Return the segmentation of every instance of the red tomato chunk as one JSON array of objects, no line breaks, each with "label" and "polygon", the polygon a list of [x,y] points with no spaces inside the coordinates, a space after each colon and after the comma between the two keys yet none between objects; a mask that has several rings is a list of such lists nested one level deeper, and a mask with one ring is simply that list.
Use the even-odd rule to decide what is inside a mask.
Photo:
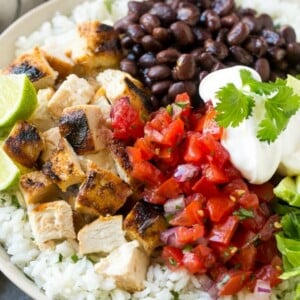
[{"label": "red tomato chunk", "polygon": [[[277,250],[274,234],[277,230],[274,224],[279,221],[279,217],[272,214],[269,204],[274,199],[273,186],[270,182],[259,185],[249,185],[231,163],[229,154],[220,142],[223,132],[215,120],[216,113],[211,104],[207,104],[204,112],[192,110],[188,96],[183,94],[177,97],[174,103],[165,108],[161,108],[151,116],[150,120],[144,124],[125,98],[113,108],[113,124],[114,136],[127,141],[127,150],[132,168],[131,175],[144,185],[143,196],[145,201],[158,205],[165,205],[168,209],[165,214],[171,228],[163,233],[165,245],[162,251],[162,258],[170,269],[186,268],[191,274],[208,273],[213,280],[219,296],[232,295],[244,288],[253,290],[257,279],[266,281],[273,287],[280,283],[281,267],[282,263]],[[127,118],[120,112],[129,112]],[[180,202],[180,207],[172,205]]]}]

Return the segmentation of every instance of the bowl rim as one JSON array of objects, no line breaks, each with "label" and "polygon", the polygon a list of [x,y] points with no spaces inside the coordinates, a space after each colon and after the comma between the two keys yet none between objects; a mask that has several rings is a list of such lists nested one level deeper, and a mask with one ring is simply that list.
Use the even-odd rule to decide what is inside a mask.
[{"label": "bowl rim", "polygon": [[[89,0],[52,0],[41,4],[28,12],[14,22],[6,29],[0,35],[1,54],[0,59],[0,68],[6,66],[15,58],[15,44],[18,37],[23,35],[27,35],[40,27],[42,23],[50,19],[58,12],[65,14],[69,14],[74,7],[79,4]],[[45,294],[33,281],[28,278],[22,270],[12,263],[9,256],[2,245],[0,245],[0,271],[14,284],[21,290],[33,299],[38,300],[47,300],[48,298]]]}]

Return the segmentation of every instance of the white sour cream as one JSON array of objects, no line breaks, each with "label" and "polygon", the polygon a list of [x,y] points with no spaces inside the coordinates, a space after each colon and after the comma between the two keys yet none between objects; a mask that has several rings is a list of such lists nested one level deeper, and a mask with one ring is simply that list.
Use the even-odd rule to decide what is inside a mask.
[{"label": "white sour cream", "polygon": [[[255,98],[256,104],[252,115],[249,119],[245,120],[236,128],[229,127],[225,129],[221,142],[230,154],[231,160],[233,164],[250,183],[260,184],[269,180],[278,169],[284,175],[296,175],[300,174],[300,111],[291,118],[286,130],[272,143],[261,142],[256,138],[258,124],[262,119],[264,115],[264,106],[261,97]],[[259,74],[255,70],[241,65],[216,71],[210,74],[203,79],[199,87],[199,92],[201,97],[205,102],[212,101],[214,107],[218,101],[216,94],[217,91],[228,83],[232,83],[238,88],[242,88],[242,83],[240,77],[240,70],[245,69],[249,70],[255,79],[261,81]]]}]

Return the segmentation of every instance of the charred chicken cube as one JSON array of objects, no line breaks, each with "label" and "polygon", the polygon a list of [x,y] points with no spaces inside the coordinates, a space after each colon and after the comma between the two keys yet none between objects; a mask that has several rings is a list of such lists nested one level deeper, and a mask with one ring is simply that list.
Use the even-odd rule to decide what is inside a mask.
[{"label": "charred chicken cube", "polygon": [[94,153],[106,147],[106,133],[108,130],[102,126],[102,116],[101,111],[99,107],[94,105],[79,105],[77,106],[69,107],[64,110],[59,123],[59,127],[61,135],[65,137],[72,146],[77,154],[83,154]]},{"label": "charred chicken cube", "polygon": [[21,176],[20,181],[20,188],[24,198],[26,205],[28,206],[32,204],[36,204],[42,202],[48,202],[54,200],[59,194],[59,190],[57,186],[45,175],[40,171],[30,172],[25,174]]},{"label": "charred chicken cube", "polygon": [[85,226],[79,231],[77,236],[79,243],[79,250],[81,254],[98,253],[109,253],[126,242],[124,235],[125,234],[122,228],[123,219],[121,215],[115,215],[117,216],[100,217],[91,223]]},{"label": "charred chicken cube", "polygon": [[161,245],[160,236],[161,232],[167,229],[167,223],[165,219],[158,209],[152,205],[142,201],[138,201],[129,214],[126,217],[124,221],[124,229],[126,232],[126,236],[131,240],[138,240],[148,255],[152,253],[154,249]]},{"label": "charred chicken cube", "polygon": [[76,237],[74,229],[71,206],[64,200],[54,201],[55,202],[44,203],[37,206],[32,210],[28,212],[29,220],[35,240],[40,249],[43,249],[46,243],[53,241],[59,241],[65,239],[75,239]]},{"label": "charred chicken cube", "polygon": [[49,64],[45,57],[44,52],[40,48],[36,47],[30,52],[25,53],[16,58],[3,72],[5,74],[26,74],[31,81],[34,85],[36,89],[41,89],[49,87],[54,85],[57,78],[58,74]]},{"label": "charred chicken cube", "polygon": [[84,104],[88,104],[91,100],[94,95],[94,88],[86,79],[80,78],[74,74],[70,74],[67,78],[60,86],[52,97],[48,103],[48,109],[55,117],[59,118],[65,108],[72,106]]},{"label": "charred chicken cube", "polygon": [[25,121],[18,121],[14,126],[11,131],[3,146],[4,151],[9,155],[11,159],[20,164],[24,166],[29,168],[33,168],[36,164],[41,152],[44,148],[43,141],[39,132],[34,126]]},{"label": "charred chicken cube", "polygon": [[141,113],[145,117],[148,115],[152,108],[148,93],[146,91],[142,83],[132,77],[127,73],[118,70],[108,69],[98,74],[97,79],[101,86],[105,91],[106,96],[112,106],[118,99],[124,97],[128,97],[132,106]]},{"label": "charred chicken cube", "polygon": [[125,183],[116,175],[104,169],[98,167],[94,164],[92,164],[88,167],[87,176],[85,180],[80,187],[79,192],[76,199],[75,208],[78,212],[94,215],[100,215],[104,216],[108,214],[112,215],[118,211],[122,207],[126,201],[128,196],[132,193],[130,187]]},{"label": "charred chicken cube", "polygon": [[61,190],[65,192],[67,188],[73,185],[81,183],[85,179],[85,175],[81,168],[78,158],[75,152],[65,138],[61,138],[59,142],[58,147],[54,153],[49,160],[43,166],[43,173],[48,176],[58,185]]},{"label": "charred chicken cube", "polygon": [[100,68],[104,68],[117,67],[119,63],[122,56],[122,52],[121,48],[118,34],[113,27],[102,23],[98,21],[89,21],[80,23],[77,28],[78,42],[74,44],[71,53],[71,57],[75,63],[82,66],[88,70]]},{"label": "charred chicken cube", "polygon": [[44,149],[41,154],[40,159],[43,163],[47,161],[51,158],[53,154],[56,150],[58,146],[61,136],[59,131],[59,127],[54,127],[42,133],[42,137],[44,142]]},{"label": "charred chicken cube", "polygon": [[38,105],[36,109],[30,117],[28,121],[35,126],[42,132],[47,130],[57,125],[55,121],[49,112],[48,107],[48,103],[51,98],[55,92],[53,88],[47,88],[45,89],[40,89],[37,94],[38,101]]},{"label": "charred chicken cube", "polygon": [[96,272],[103,276],[115,278],[114,279],[118,288],[123,289],[131,293],[142,290],[144,287],[143,283],[146,278],[147,269],[149,264],[149,258],[142,249],[139,248],[139,243],[136,241],[132,241],[122,245],[109,254],[106,258],[102,258],[99,263],[96,264],[95,267]]}]

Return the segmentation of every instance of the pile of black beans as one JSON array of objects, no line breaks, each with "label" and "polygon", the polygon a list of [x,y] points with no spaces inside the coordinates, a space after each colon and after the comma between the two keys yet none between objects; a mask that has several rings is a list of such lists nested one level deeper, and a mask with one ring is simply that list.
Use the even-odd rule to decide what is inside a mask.
[{"label": "pile of black beans", "polygon": [[238,64],[252,67],[256,69],[264,81],[274,80],[278,77],[283,77],[287,74],[300,74],[300,44],[296,42],[296,35],[294,30],[291,26],[274,24],[272,18],[267,14],[257,14],[255,10],[236,7],[234,0],[173,0],[157,1],[149,0],[144,2],[132,1],[128,3],[129,14],[115,24],[115,29],[119,31],[121,38],[121,44],[127,56],[121,62],[121,69],[140,79],[151,91],[151,101],[154,109],[169,104],[178,93],[186,92],[191,96],[195,105],[202,103],[198,93],[199,82],[209,73],[213,71]]}]

